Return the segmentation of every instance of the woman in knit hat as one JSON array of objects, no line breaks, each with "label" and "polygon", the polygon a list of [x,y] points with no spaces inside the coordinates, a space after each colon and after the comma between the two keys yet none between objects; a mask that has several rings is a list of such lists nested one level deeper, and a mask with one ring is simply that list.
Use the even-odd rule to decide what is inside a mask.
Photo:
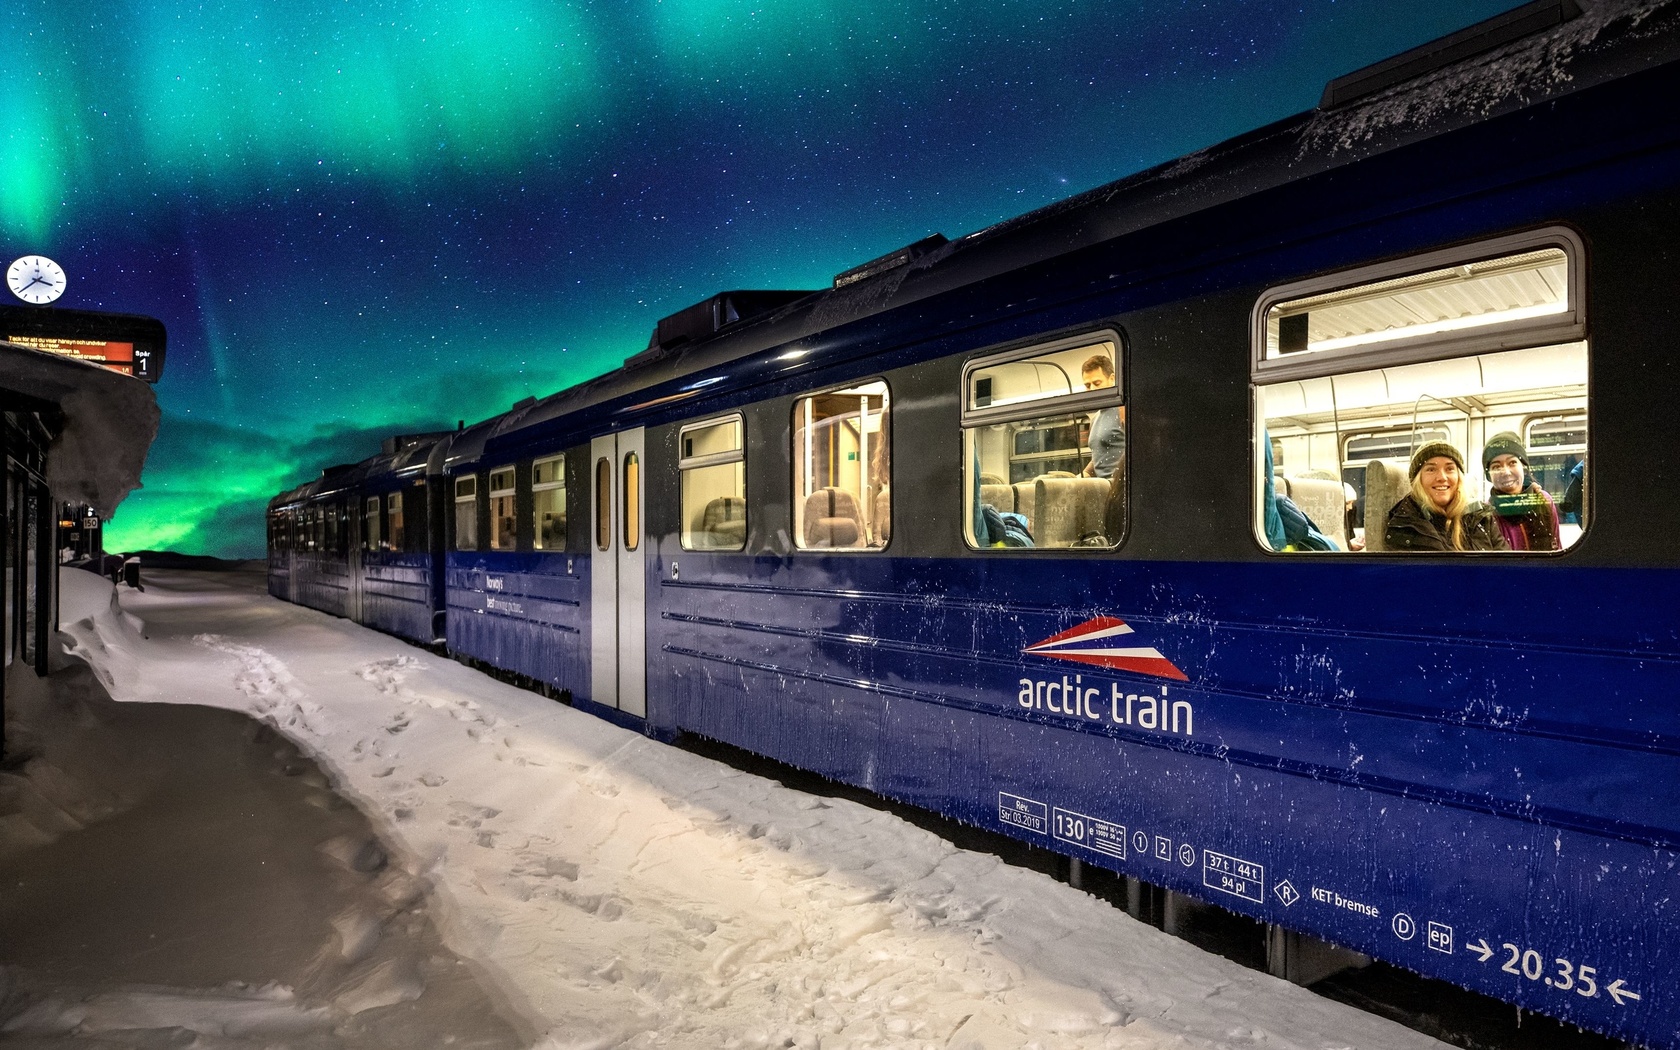
[{"label": "woman in knit hat", "polygon": [[1561,549],[1558,511],[1548,493],[1527,476],[1527,449],[1515,432],[1506,431],[1492,436],[1484,449],[1482,462],[1492,487],[1490,501],[1496,516],[1496,524],[1512,550],[1548,551]]},{"label": "woman in knit hat", "polygon": [[1389,510],[1383,539],[1388,550],[1435,552],[1506,550],[1510,547],[1496,525],[1493,510],[1485,504],[1470,500],[1463,488],[1464,464],[1461,454],[1448,442],[1432,442],[1418,449],[1412,456],[1410,467],[1411,490]]}]

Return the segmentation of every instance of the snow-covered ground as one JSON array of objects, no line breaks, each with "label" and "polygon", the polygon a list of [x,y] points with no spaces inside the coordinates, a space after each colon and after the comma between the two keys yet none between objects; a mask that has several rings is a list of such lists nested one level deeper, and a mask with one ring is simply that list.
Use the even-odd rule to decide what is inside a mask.
[{"label": "snow-covered ground", "polygon": [[445,943],[487,973],[547,1050],[622,1047],[1244,1048],[1425,1048],[1444,1044],[1195,949],[1063,883],[954,846],[893,816],[849,802],[809,795],[653,741],[348,622],[268,598],[258,573],[147,573],[145,593],[122,589],[118,608],[100,577],[65,570],[62,627],[116,700],[232,707],[270,722],[330,771],[337,789],[359,801],[408,868],[434,885]]}]

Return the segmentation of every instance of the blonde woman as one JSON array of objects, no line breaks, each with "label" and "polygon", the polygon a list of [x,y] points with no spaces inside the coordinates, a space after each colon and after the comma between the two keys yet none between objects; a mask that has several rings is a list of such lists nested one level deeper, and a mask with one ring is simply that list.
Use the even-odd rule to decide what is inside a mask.
[{"label": "blonde woman", "polygon": [[1494,511],[1485,504],[1470,500],[1463,487],[1464,461],[1457,449],[1445,442],[1432,442],[1414,452],[1410,465],[1411,491],[1393,506],[1387,516],[1384,538],[1386,547],[1393,550],[1433,552],[1508,550],[1509,546],[1497,526]]}]

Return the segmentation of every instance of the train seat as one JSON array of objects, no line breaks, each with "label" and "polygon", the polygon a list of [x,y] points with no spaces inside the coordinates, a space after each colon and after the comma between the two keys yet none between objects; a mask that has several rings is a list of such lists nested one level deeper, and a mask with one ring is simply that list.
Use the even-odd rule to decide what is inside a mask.
[{"label": "train seat", "polygon": [[1108,542],[1104,529],[1104,513],[1111,484],[1108,479],[1045,475],[1035,479],[1034,486],[1038,523],[1034,530],[1035,542],[1041,547],[1070,547],[1094,536],[1104,545]]},{"label": "train seat", "polygon": [[980,487],[980,499],[983,504],[989,505],[1000,513],[1012,512],[1016,510],[1016,494],[1014,488],[1006,484],[998,483],[983,483]]},{"label": "train seat", "polygon": [[856,498],[848,491],[832,487],[825,487],[814,492],[806,499],[803,518],[804,546],[812,548],[831,548],[854,547],[861,545],[863,534],[862,522]]},{"label": "train seat", "polygon": [[1410,489],[1410,483],[1403,468],[1376,459],[1367,463],[1364,494],[1364,519],[1366,551],[1380,551],[1386,549],[1383,542],[1388,512]]},{"label": "train seat", "polygon": [[556,514],[544,512],[539,527],[541,546],[543,550],[561,550],[565,547],[567,534],[567,519],[565,514]]},{"label": "train seat", "polygon": [[1037,516],[1036,489],[1034,480],[1015,483],[1012,487],[1014,492],[1014,510],[1026,518],[1029,532],[1036,538],[1037,532]]},{"label": "train seat", "polygon": [[1282,478],[1277,491],[1287,496],[1316,524],[1320,532],[1335,542],[1343,552],[1349,549],[1345,526],[1345,491],[1341,481],[1305,476]]},{"label": "train seat", "polygon": [[738,549],[744,546],[746,525],[746,506],[743,498],[731,496],[713,498],[703,509],[698,532],[701,544],[706,547],[716,549]]}]

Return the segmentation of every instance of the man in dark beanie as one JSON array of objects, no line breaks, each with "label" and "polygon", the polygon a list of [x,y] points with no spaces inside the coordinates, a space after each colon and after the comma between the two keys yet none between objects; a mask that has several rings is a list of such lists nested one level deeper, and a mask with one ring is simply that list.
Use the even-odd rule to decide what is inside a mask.
[{"label": "man in dark beanie", "polygon": [[1482,463],[1492,487],[1491,500],[1498,527],[1512,550],[1548,551],[1561,549],[1558,511],[1550,496],[1528,476],[1527,449],[1515,432],[1505,431],[1491,437],[1483,450]]}]

